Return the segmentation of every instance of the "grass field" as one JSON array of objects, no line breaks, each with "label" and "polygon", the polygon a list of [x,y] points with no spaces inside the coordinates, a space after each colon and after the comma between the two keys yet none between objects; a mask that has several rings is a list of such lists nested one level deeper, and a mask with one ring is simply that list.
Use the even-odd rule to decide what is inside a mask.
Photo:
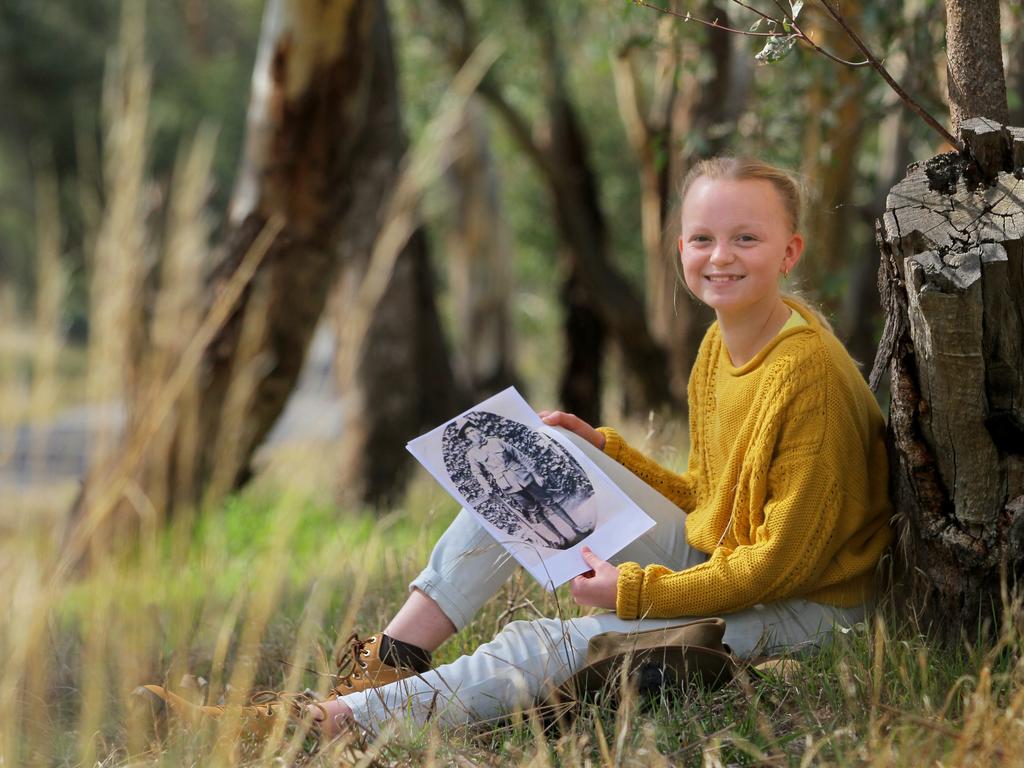
[{"label": "grass field", "polygon": [[[35,484],[29,494],[0,487],[0,766],[281,766],[298,762],[301,745],[282,730],[263,746],[238,744],[224,720],[193,726],[155,721],[151,710],[134,692],[142,682],[165,683],[211,701],[244,702],[252,690],[328,690],[335,647],[354,630],[369,634],[382,628],[456,510],[453,501],[422,477],[397,511],[384,516],[336,505],[329,494],[332,454],[321,445],[305,456],[299,451],[263,474],[255,485],[197,518],[178,518],[165,528],[142,524],[138,547],[117,558],[105,557],[87,571],[61,568],[61,532],[76,486]],[[740,678],[716,692],[692,690],[646,702],[626,698],[619,706],[588,706],[570,729],[547,733],[530,713],[453,734],[408,726],[377,735],[362,763],[392,766],[633,766],[664,765],[1015,766],[1024,764],[1024,703],[1020,606],[1014,603],[996,646],[940,648],[923,637],[906,616],[884,600],[871,620],[840,633],[830,650],[806,659],[796,677]],[[126,142],[107,149],[112,176],[97,240],[89,354],[60,347],[62,276],[55,242],[39,245],[40,307],[33,336],[12,332],[0,307],[0,428],[42,420],[70,403],[124,401],[138,297],[136,255],[127,244],[143,242],[146,225],[136,194],[147,166],[142,142]],[[182,367],[200,322],[183,325],[178,307],[201,307],[201,248],[181,246],[163,255],[160,303],[151,337],[171,340],[150,350],[142,370],[159,371],[157,393],[169,388],[165,372]],[[510,620],[575,612],[564,591],[551,596],[527,578],[513,578],[467,629],[441,647],[434,660],[442,663],[478,646]],[[211,146],[198,138],[191,154],[195,167],[178,186],[183,221],[171,243],[206,243],[207,231],[202,216]],[[129,136],[143,136],[146,117],[145,78],[128,71],[133,98],[111,101],[123,111],[108,118]],[[306,761],[317,766],[345,765],[338,750],[329,745]],[[679,467],[686,457],[666,451],[659,457]],[[59,222],[42,217],[41,232],[59,231]],[[182,394],[167,391],[156,403],[172,403]],[[645,442],[646,424],[627,431]],[[678,437],[660,436],[665,445],[680,444]],[[548,362],[551,353],[523,357]]]},{"label": "grass field", "polygon": [[[334,643],[354,630],[374,632],[383,626],[456,508],[427,478],[419,479],[401,510],[380,518],[366,512],[341,509],[311,490],[287,491],[266,481],[193,524],[185,522],[149,539],[139,552],[80,576],[54,579],[55,522],[24,515],[0,546],[0,766],[278,765],[293,762],[297,746],[281,740],[261,748],[243,748],[218,736],[216,726],[155,728],[151,713],[132,692],[140,683],[204,681],[196,695],[241,700],[250,689],[327,689]],[[1024,736],[1019,633],[1011,625],[993,650],[936,649],[885,603],[872,621],[839,634],[834,648],[806,660],[795,680],[742,678],[716,692],[690,690],[677,697],[587,709],[570,731],[545,733],[529,715],[455,734],[407,727],[382,735],[371,755],[382,765],[1002,765],[1020,765]],[[565,594],[552,597],[523,577],[512,580],[469,628],[442,647],[435,660],[444,662],[488,639],[506,621],[573,609]],[[326,746],[313,764],[340,765],[340,756]]]}]

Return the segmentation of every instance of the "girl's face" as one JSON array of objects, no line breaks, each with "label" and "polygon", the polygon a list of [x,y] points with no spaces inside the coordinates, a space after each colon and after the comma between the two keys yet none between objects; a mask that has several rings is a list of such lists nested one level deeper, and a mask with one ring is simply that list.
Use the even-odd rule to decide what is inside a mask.
[{"label": "girl's face", "polygon": [[720,319],[737,317],[752,309],[769,306],[779,299],[778,277],[796,264],[803,250],[803,238],[791,230],[788,214],[779,193],[771,182],[759,179],[733,180],[718,180],[702,177],[693,182],[682,204],[682,229],[679,246],[685,283],[696,297],[715,310]]}]

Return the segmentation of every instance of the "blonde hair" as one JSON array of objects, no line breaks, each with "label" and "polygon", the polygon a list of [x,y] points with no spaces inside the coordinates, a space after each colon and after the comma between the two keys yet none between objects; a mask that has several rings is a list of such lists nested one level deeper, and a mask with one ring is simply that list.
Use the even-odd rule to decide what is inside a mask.
[{"label": "blonde hair", "polygon": [[703,178],[714,180],[761,180],[769,182],[776,190],[790,219],[791,231],[796,232],[800,228],[803,195],[800,184],[790,172],[755,158],[746,157],[718,156],[701,160],[694,164],[683,180],[680,190],[680,207],[689,189],[698,179]]}]

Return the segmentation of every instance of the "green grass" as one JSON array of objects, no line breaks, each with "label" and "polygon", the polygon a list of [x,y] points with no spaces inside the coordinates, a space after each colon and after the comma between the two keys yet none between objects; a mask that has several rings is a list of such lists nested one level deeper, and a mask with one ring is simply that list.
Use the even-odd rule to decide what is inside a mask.
[{"label": "green grass", "polygon": [[[216,753],[211,729],[172,729],[157,738],[151,718],[139,713],[130,692],[140,683],[166,681],[175,685],[188,673],[218,691],[231,679],[250,688],[326,688],[334,641],[353,629],[371,633],[384,625],[456,508],[428,483],[417,482],[404,509],[383,518],[338,508],[322,498],[261,491],[235,497],[185,534],[171,529],[152,547],[68,582],[51,583],[46,565],[51,555],[36,533],[32,547],[18,532],[1,546],[0,749],[4,765],[186,765],[236,761],[256,765],[274,765],[274,756]],[[430,729],[409,728],[392,733],[378,760],[393,765],[445,764],[568,765],[1014,765],[1022,746],[1020,635],[1010,626],[994,650],[938,649],[884,603],[877,617],[840,635],[831,649],[805,659],[797,680],[742,678],[717,691],[689,690],[678,696],[612,706],[587,706],[572,729],[545,734],[530,717],[442,736]],[[504,621],[535,616],[526,599],[541,613],[574,612],[564,591],[552,597],[521,575],[513,579],[465,631],[444,645],[435,658],[442,663],[486,641]]]}]

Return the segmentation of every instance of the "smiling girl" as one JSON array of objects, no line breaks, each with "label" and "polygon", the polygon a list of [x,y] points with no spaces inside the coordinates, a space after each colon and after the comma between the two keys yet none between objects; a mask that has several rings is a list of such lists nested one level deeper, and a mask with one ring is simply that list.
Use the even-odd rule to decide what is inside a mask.
[{"label": "smiling girl", "polygon": [[571,414],[542,412],[544,422],[571,430],[591,453],[603,452],[611,474],[636,475],[657,491],[643,506],[657,522],[650,532],[624,549],[613,565],[583,549],[589,572],[572,580],[572,596],[579,605],[612,610],[576,618],[511,622],[490,642],[449,664],[429,670],[430,652],[467,624],[516,567],[464,510],[437,543],[427,566],[411,586],[410,595],[384,632],[352,643],[352,673],[341,678],[334,698],[310,710],[329,734],[351,721],[372,729],[396,714],[453,725],[494,718],[528,704],[550,685],[560,685],[583,665],[589,640],[598,633],[639,631],[684,623],[694,617],[719,616],[726,618],[725,640],[739,656],[819,645],[827,641],[834,625],[860,621],[872,596],[875,568],[891,537],[883,415],[854,363],[827,326],[801,302],[783,297],[778,285],[803,255],[798,188],[786,173],[756,160],[718,158],[697,163],[683,184],[679,251],[685,283],[694,296],[714,309],[717,319],[706,333],[689,382],[690,448],[687,471],[677,475],[633,448],[612,428],[595,429]]}]

